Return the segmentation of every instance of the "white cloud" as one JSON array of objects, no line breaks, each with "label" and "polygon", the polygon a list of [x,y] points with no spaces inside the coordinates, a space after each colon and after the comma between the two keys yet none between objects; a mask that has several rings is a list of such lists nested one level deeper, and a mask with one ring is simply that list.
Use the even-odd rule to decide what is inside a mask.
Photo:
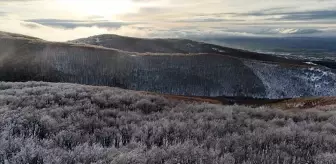
[{"label": "white cloud", "polygon": [[155,38],[159,37],[170,38],[180,38],[205,39],[229,37],[243,36],[248,37],[253,37],[262,36],[266,37],[283,36],[307,35],[324,36],[335,36],[336,34],[335,29],[331,28],[321,29],[293,28],[286,27],[278,28],[269,28],[265,27],[249,28],[248,27],[242,28],[226,28],[188,27],[174,27],[176,28],[168,27],[166,28],[153,25],[127,25],[116,28],[104,28],[95,26],[89,27],[80,27],[69,29],[50,27],[35,23],[12,20],[8,21],[0,21],[0,31],[10,32],[23,34],[40,38],[50,41],[65,41],[102,34],[115,34],[134,37],[142,37]]},{"label": "white cloud", "polygon": [[29,24],[31,25],[35,25],[35,28],[31,28],[24,25],[22,21],[12,20],[6,20],[8,21],[4,21],[0,22],[0,30],[3,31],[9,32],[18,33],[26,35],[38,37],[46,40],[53,41],[64,41],[72,39],[79,38],[84,36],[88,36],[106,33],[110,33],[111,32],[106,29],[94,27],[81,27],[73,29],[63,29],[50,27],[32,23]]},{"label": "white cloud", "polygon": [[[321,35],[331,30],[323,30],[328,28],[336,28],[336,19],[333,19],[336,14],[328,12],[322,12],[327,10],[332,11],[336,9],[336,1],[332,0],[284,0],[280,1],[268,0],[183,0],[115,0],[86,0],[82,1],[76,0],[0,0],[0,30],[35,36],[48,40],[61,41],[105,33],[111,33],[130,36],[145,37],[166,37],[211,36],[215,37],[220,36],[242,35],[246,36],[265,35],[284,35],[307,34]],[[129,24],[108,28],[100,26],[95,26],[90,24],[85,26],[74,26],[74,28],[64,29],[46,26],[49,24],[28,24],[22,21],[27,19],[72,20],[89,20],[96,19],[111,22],[129,22]],[[320,20],[323,15],[328,14],[329,20]],[[118,11],[110,11],[111,4],[115,4],[111,10],[118,7]],[[271,14],[273,12],[279,12],[289,14],[287,15]],[[146,25],[145,28],[138,27],[139,24]],[[315,19],[301,19],[309,17],[315,17]],[[296,15],[289,15],[296,12]],[[267,31],[263,29],[272,29]],[[288,19],[280,19],[284,17]]]}]

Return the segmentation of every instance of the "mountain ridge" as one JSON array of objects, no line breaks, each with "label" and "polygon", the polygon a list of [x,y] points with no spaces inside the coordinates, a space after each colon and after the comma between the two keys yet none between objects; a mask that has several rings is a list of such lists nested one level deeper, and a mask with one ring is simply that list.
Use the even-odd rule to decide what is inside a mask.
[{"label": "mountain ridge", "polygon": [[[264,62],[279,63],[289,63],[295,65],[307,65],[308,62],[312,63],[311,60],[299,59],[289,59],[265,53],[255,52],[244,49],[240,49],[228,47],[221,46],[200,41],[196,41],[188,39],[172,38],[137,38],[112,34],[104,34],[100,35],[97,35],[86,38],[82,38],[70,41],[68,43],[82,44],[89,45],[95,45],[108,48],[113,48],[117,49],[131,52],[152,53],[191,53],[189,50],[193,48],[189,46],[192,45],[195,47],[201,47],[192,51],[192,53],[213,53],[218,54],[241,58],[248,59],[256,60]],[[336,63],[331,61],[314,60],[314,64],[316,64],[333,69],[336,69]],[[154,46],[158,46],[158,48],[153,48]],[[181,45],[176,47],[177,46],[173,44]],[[174,47],[170,49],[169,47]],[[99,40],[99,42],[96,41]]]},{"label": "mountain ridge", "polygon": [[252,59],[261,61],[266,62],[283,62],[295,64],[300,64],[305,65],[305,61],[299,60],[288,60],[284,58],[258,53],[237,49],[201,42],[188,39],[166,38],[141,38],[127,37],[111,34],[105,34],[101,35],[97,35],[86,38],[76,39],[77,40],[68,41],[68,43],[82,44],[89,45],[95,45],[108,48],[113,48],[130,52],[151,53],[211,53],[224,55],[242,58]]},{"label": "mountain ridge", "polygon": [[[233,53],[229,52],[225,55],[218,53],[183,53],[179,52],[171,53],[141,53],[102,47],[94,45],[85,45],[34,40],[6,36],[8,37],[0,37],[0,79],[4,81],[39,81],[62,82],[119,87],[128,89],[161,93],[165,94],[191,96],[204,96],[209,97],[226,96],[230,97],[234,96],[243,97],[268,98],[272,99],[311,96],[336,96],[335,84],[336,76],[333,70],[320,65],[309,65],[295,60],[265,61],[252,58],[256,53],[244,52],[237,50]],[[270,57],[269,59],[275,60],[278,58]],[[258,56],[265,56],[263,53]]]}]

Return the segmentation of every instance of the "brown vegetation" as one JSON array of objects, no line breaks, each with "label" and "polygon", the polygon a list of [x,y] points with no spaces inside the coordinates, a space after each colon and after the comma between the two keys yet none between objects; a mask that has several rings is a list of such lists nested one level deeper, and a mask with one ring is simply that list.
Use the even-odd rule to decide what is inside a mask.
[{"label": "brown vegetation", "polygon": [[140,93],[153,95],[162,96],[169,100],[182,101],[190,103],[208,103],[212,104],[231,105],[244,105],[252,107],[269,107],[287,110],[289,109],[293,110],[294,109],[304,109],[319,108],[324,109],[329,106],[336,105],[336,97],[315,97],[299,98],[277,99],[261,99],[242,97],[207,97],[185,96],[177,95],[159,94],[147,92],[140,92]]},{"label": "brown vegetation", "polygon": [[309,98],[295,98],[287,100],[282,101],[277,103],[271,104],[270,104],[267,106],[274,107],[284,109],[306,109],[317,108],[326,109],[322,107],[324,107],[333,106],[331,105],[336,105],[336,97],[313,97]]}]

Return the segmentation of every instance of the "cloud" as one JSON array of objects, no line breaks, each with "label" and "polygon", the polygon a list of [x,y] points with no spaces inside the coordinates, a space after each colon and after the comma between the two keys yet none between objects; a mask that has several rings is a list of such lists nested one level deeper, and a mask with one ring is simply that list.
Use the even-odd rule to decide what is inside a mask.
[{"label": "cloud", "polygon": [[[299,20],[297,21],[304,20],[302,21],[309,20],[321,20],[332,19],[336,19],[336,10],[322,10],[302,11],[289,11],[294,9],[293,8],[271,8],[273,9],[268,9],[259,11],[243,13],[229,13],[227,14],[232,14],[236,16],[255,16],[259,17],[272,16],[279,16],[273,20]],[[286,10],[288,11],[283,11]]]},{"label": "cloud", "polygon": [[0,4],[4,4],[17,3],[27,3],[28,2],[29,3],[34,2],[43,1],[45,0],[0,0]]},{"label": "cloud", "polygon": [[279,19],[286,20],[312,20],[321,19],[319,20],[326,19],[335,19],[336,21],[336,11],[334,10],[321,10],[317,11],[313,11],[297,12],[288,13],[284,13],[282,14],[286,15]]},{"label": "cloud", "polygon": [[12,2],[23,2],[36,1],[42,1],[40,0],[0,0],[0,4],[2,2],[7,2],[5,3]]},{"label": "cloud", "polygon": [[292,34],[296,35],[309,34],[321,33],[322,31],[318,29],[307,29],[291,28],[277,28],[273,29],[267,29],[260,31],[260,34]]},{"label": "cloud", "polygon": [[[136,13],[130,13],[122,14],[119,16],[125,17],[152,17],[158,14],[161,15],[161,14],[170,13],[172,12],[172,9],[165,7],[140,7]],[[145,19],[147,18],[143,18]]]},{"label": "cloud", "polygon": [[176,20],[176,22],[183,22],[190,23],[205,22],[222,22],[237,21],[242,21],[244,20],[234,19],[228,19],[220,18],[212,17],[214,18],[209,17],[203,18],[202,17],[198,18],[197,17],[195,18],[190,18],[186,19]]},{"label": "cloud", "polygon": [[334,29],[324,29],[302,28],[290,28],[292,27],[275,28],[259,27],[252,29],[249,27],[240,28],[230,27],[221,28],[217,27],[210,27],[188,26],[169,28],[164,28],[156,26],[151,26],[146,24],[142,25],[127,25],[115,28],[103,28],[95,26],[93,27],[60,28],[42,25],[37,23],[29,23],[21,21],[9,21],[5,22],[0,22],[0,31],[12,32],[36,37],[51,41],[66,41],[102,34],[114,34],[133,37],[156,38],[186,38],[198,40],[217,39],[228,37],[270,37],[293,36],[335,36],[336,30]]},{"label": "cloud", "polygon": [[[328,1],[318,2],[317,0],[295,1],[284,0],[284,1],[225,0],[187,0],[183,1],[177,0],[128,0],[133,2],[134,10],[122,14],[110,15],[100,15],[95,13],[87,14],[77,13],[71,10],[71,7],[65,9],[52,3],[55,0],[40,0],[41,2],[35,3],[36,0],[0,0],[1,4],[0,19],[0,29],[5,31],[25,34],[53,41],[63,41],[100,34],[115,34],[139,37],[157,37],[202,38],[236,36],[245,36],[249,37],[262,36],[293,36],[298,35],[302,36],[331,34],[324,29],[329,28],[336,28],[335,17],[336,10],[332,10],[334,1]],[[28,2],[25,4],[11,4],[8,2]],[[252,4],[242,7],[242,4]],[[304,22],[304,24],[297,23]]]},{"label": "cloud", "polygon": [[20,25],[31,29],[37,29],[41,27],[37,24],[33,23],[31,23],[21,22]]},{"label": "cloud", "polygon": [[41,0],[1,0],[0,2],[23,2],[36,1],[43,1]]},{"label": "cloud", "polygon": [[52,41],[66,41],[95,35],[104,34],[116,34],[128,36],[141,37],[147,37],[150,32],[151,31],[143,29],[139,29],[131,25],[127,25],[119,27],[111,28],[97,27],[99,26],[85,27],[81,26],[73,28],[58,28],[50,26],[40,25],[42,24],[21,21],[13,20],[7,20],[5,21],[0,21],[0,31],[10,32],[15,33],[41,38],[45,40]]},{"label": "cloud", "polygon": [[0,22],[0,31],[12,32],[36,37],[51,41],[65,41],[70,40],[102,34],[115,34],[134,37],[159,38],[200,38],[226,36],[244,35],[243,33],[235,32],[227,32],[221,29],[215,29],[209,28],[201,29],[186,27],[166,28],[162,28],[155,26],[148,26],[144,25],[140,26],[136,25],[127,25],[119,27],[113,28],[104,28],[95,26],[93,27],[87,27],[65,28],[56,28],[51,26],[47,26],[36,23],[29,23],[22,21],[8,21],[4,22]]},{"label": "cloud", "polygon": [[5,12],[0,11],[0,16],[4,16],[8,14]]},{"label": "cloud", "polygon": [[142,2],[140,3],[146,2],[150,2],[157,1],[159,0],[131,0],[134,2]]},{"label": "cloud", "polygon": [[93,26],[104,28],[118,28],[122,26],[129,25],[132,23],[120,22],[114,22],[103,20],[105,21],[99,21],[81,20],[72,20],[54,19],[32,19],[30,20],[25,20],[25,22],[31,22],[36,23],[47,26],[55,27],[59,27],[67,29],[73,29],[79,27],[95,27]]},{"label": "cloud", "polygon": [[[8,12],[0,9],[0,16],[7,16],[8,14]],[[1,1],[2,0],[0,0],[0,1]]]}]

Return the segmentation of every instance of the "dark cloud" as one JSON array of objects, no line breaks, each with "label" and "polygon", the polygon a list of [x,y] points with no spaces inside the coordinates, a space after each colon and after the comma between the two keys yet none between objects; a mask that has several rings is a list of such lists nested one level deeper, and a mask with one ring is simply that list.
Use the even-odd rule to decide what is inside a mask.
[{"label": "dark cloud", "polygon": [[286,13],[291,13],[289,12],[283,12],[286,11],[290,11],[294,9],[292,8],[286,8],[282,7],[279,7],[275,8],[270,8],[257,11],[255,11],[244,13],[227,13],[230,14],[238,16],[269,16],[278,15],[282,15]]},{"label": "dark cloud", "polygon": [[285,17],[284,15],[281,19],[286,20],[308,20],[325,19],[336,19],[336,11],[328,10],[329,11],[325,10],[327,11],[315,11],[301,12],[285,13]]},{"label": "dark cloud", "polygon": [[32,19],[30,20],[25,20],[25,22],[31,22],[47,26],[58,27],[59,27],[67,29],[71,29],[79,27],[91,27],[95,26],[103,28],[118,28],[125,25],[129,25],[132,23],[120,22],[113,22],[104,20],[100,21],[95,21],[77,20],[71,20],[53,19]]},{"label": "dark cloud", "polygon": [[284,11],[285,10],[290,10],[287,8],[274,8],[272,9],[268,9],[260,11],[244,13],[229,13],[227,14],[232,14],[236,16],[281,16],[281,18],[276,18],[276,20],[298,20],[296,21],[303,20],[321,20],[332,19],[336,19],[336,10],[324,10],[304,11],[296,11],[298,12]]},{"label": "dark cloud", "polygon": [[37,24],[33,23],[22,22],[24,23],[20,23],[20,25],[31,29],[37,29],[41,27]]}]

